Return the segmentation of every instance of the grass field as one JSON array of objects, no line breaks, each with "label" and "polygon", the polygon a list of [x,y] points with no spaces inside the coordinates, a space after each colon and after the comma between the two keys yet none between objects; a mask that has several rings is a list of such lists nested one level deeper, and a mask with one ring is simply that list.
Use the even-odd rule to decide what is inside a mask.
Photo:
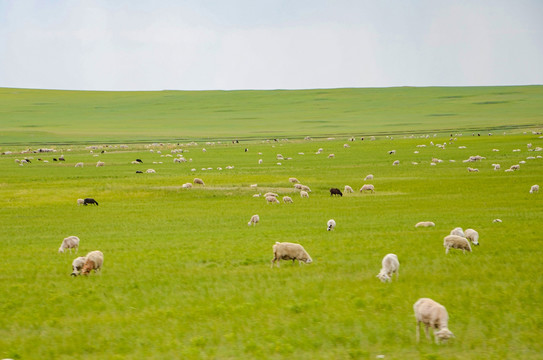
[{"label": "grass field", "polygon": [[[53,125],[54,112],[48,115],[49,125],[33,134],[56,153],[20,154],[31,142],[20,141],[26,132],[2,120],[2,128],[14,130],[4,137],[17,145],[2,145],[1,150],[15,153],[0,156],[0,215],[2,260],[0,264],[0,357],[16,359],[285,359],[375,359],[379,354],[388,359],[543,359],[542,327],[543,268],[541,264],[542,194],[527,193],[533,183],[543,185],[543,158],[532,159],[543,152],[528,151],[527,144],[543,148],[543,139],[529,131],[523,134],[522,127],[541,128],[541,105],[533,106],[506,124],[517,130],[504,133],[493,109],[482,129],[493,129],[494,135],[473,136],[467,131],[450,143],[448,133],[422,138],[433,123],[426,123],[414,137],[399,136],[351,141],[337,133],[373,134],[388,132],[388,123],[349,125],[338,125],[333,140],[228,141],[190,145],[186,142],[151,146],[154,137],[168,136],[168,126],[159,121],[138,134],[126,120],[108,133],[106,123],[91,125],[97,133],[84,139],[69,136],[86,132],[74,124],[67,134]],[[431,297],[448,308],[449,327],[456,337],[446,344],[416,343],[413,304],[419,297]],[[308,266],[283,262],[279,268],[269,268],[275,241],[300,242],[314,259]],[[445,256],[442,238],[457,226],[479,230],[481,245],[466,255],[454,250]],[[102,250],[105,258],[102,274],[70,278],[72,259],[93,250]],[[384,284],[376,278],[384,254],[397,253],[401,264],[399,280]],[[97,140],[101,131],[116,143],[149,135],[146,144],[129,144],[127,150],[114,144],[92,152],[79,142]],[[82,240],[78,255],[56,252],[64,236],[77,235]],[[294,204],[270,204],[251,195],[271,191],[294,198]],[[309,199],[301,199],[287,179],[294,176],[312,189]],[[374,174],[375,195],[357,192],[369,173]],[[473,121],[441,123],[446,117],[437,117],[442,128],[473,129]],[[352,186],[356,193],[331,198],[328,188]],[[181,148],[189,162],[177,164],[166,154]],[[212,125],[211,137],[235,133],[225,125]],[[95,197],[100,206],[76,206],[76,198]],[[206,124],[194,125],[191,136],[207,138]],[[201,177],[207,186],[182,189],[180,185]],[[425,220],[435,221],[436,228],[416,229],[414,223]],[[452,89],[440,96],[452,97],[478,89]],[[474,154],[487,157],[482,162],[465,164],[461,161]],[[255,227],[246,226],[252,214],[260,214],[261,222]],[[335,231],[326,232],[326,221],[332,217],[338,223]],[[288,129],[294,135],[314,135],[298,129],[299,121]],[[59,119],[78,112],[76,108],[58,112]],[[32,156],[32,163],[20,166],[14,160]],[[542,88],[517,88],[525,96]],[[525,160],[518,172],[502,171]],[[252,138],[251,129],[245,129],[238,138]],[[433,157],[444,160],[435,166],[428,165]],[[391,130],[417,131],[408,125]],[[467,166],[479,168],[479,173],[467,173]],[[492,163],[501,163],[501,171],[493,171]],[[134,172],[154,168],[156,174]],[[491,92],[505,92],[510,88],[494,88]],[[430,144],[448,143],[442,150]],[[85,168],[74,168],[76,162],[85,162]],[[105,161],[105,167],[95,167],[97,160]],[[63,153],[67,161],[54,162]],[[130,164],[139,157],[145,164]],[[276,154],[292,159],[278,161]],[[54,146],[47,142],[72,143]]]}]

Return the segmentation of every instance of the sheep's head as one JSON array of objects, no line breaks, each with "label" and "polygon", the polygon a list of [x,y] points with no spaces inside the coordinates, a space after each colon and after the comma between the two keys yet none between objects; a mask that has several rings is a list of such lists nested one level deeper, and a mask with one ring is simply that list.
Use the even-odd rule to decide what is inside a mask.
[{"label": "sheep's head", "polygon": [[307,258],[303,260],[306,264],[308,264],[312,263],[312,260],[310,256],[307,256]]},{"label": "sheep's head", "polygon": [[63,253],[64,252],[64,248],[61,246],[58,251],[59,253]]},{"label": "sheep's head", "polygon": [[383,282],[390,282],[391,280],[391,279],[386,273],[382,272],[380,272],[376,277],[380,279]]},{"label": "sheep's head", "polygon": [[445,341],[451,338],[454,338],[454,334],[447,328],[442,328],[442,329],[436,332],[435,335],[439,340],[444,341]]}]

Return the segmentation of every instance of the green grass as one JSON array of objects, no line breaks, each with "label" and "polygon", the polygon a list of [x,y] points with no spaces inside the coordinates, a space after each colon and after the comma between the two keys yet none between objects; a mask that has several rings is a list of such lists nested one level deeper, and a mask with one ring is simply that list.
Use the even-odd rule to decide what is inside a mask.
[{"label": "green grass", "polygon": [[[448,137],[385,139],[348,142],[345,137],[336,140],[223,143],[183,146],[192,162],[174,164],[167,154],[178,145],[155,146],[131,145],[126,150],[111,146],[91,153],[79,145],[55,146],[57,153],[32,154],[32,163],[21,167],[13,160],[25,154],[1,155],[0,206],[1,250],[0,275],[0,357],[18,359],[283,359],[374,359],[382,353],[386,359],[543,359],[541,336],[543,280],[541,260],[542,194],[528,194],[529,187],[543,179],[543,159],[527,160],[516,173],[505,173],[503,169],[540,152],[527,152],[526,143],[542,146],[543,140],[531,133],[474,137],[466,133],[443,150],[429,144],[448,142]],[[449,327],[457,337],[447,344],[415,343],[415,323],[412,306],[419,297],[430,297],[446,306],[450,316]],[[97,249],[105,254],[102,274],[75,278],[69,276],[74,255],[56,253],[63,238],[71,234],[81,237],[80,256]],[[300,266],[283,261],[280,268],[269,268],[275,240],[302,243],[315,262]],[[453,250],[445,256],[442,239],[455,226],[479,230],[481,245],[468,255]],[[384,254],[397,253],[401,263],[399,280],[385,285],[376,278]],[[342,198],[330,197],[328,188],[349,185],[357,191],[368,173],[374,174],[375,194],[346,194]],[[294,204],[270,205],[252,194],[270,190],[293,197]],[[287,179],[294,176],[311,187],[310,199],[301,199]],[[489,97],[473,94],[477,89],[457,89],[448,93],[473,96],[471,103],[489,101]],[[206,183],[206,188],[181,189],[182,184],[200,176]],[[95,197],[100,206],[76,206],[76,198]],[[414,223],[425,220],[435,221],[436,228],[414,229]],[[462,160],[477,154],[488,158],[479,163],[464,164]],[[261,222],[255,227],[246,226],[251,215],[260,214]],[[336,231],[326,232],[326,222],[333,217],[337,223]],[[276,153],[293,158],[277,165]],[[433,156],[445,160],[436,166],[428,165]],[[455,127],[447,117],[435,117],[435,121],[449,121],[444,127]],[[157,174],[135,174],[150,167],[157,170]],[[59,130],[57,136],[68,142],[75,140]],[[68,159],[65,163],[51,161],[61,153]],[[287,130],[301,135],[298,122]],[[112,124],[107,137],[121,134]],[[480,173],[467,173],[467,166],[478,167]],[[493,171],[491,163],[501,163],[502,171]],[[68,131],[80,134],[84,130],[74,125]],[[521,97],[539,88],[523,88]],[[136,158],[142,158],[144,165],[129,164]],[[102,132],[106,124],[89,124]],[[495,128],[499,121],[478,124]],[[106,167],[94,167],[97,160],[105,161]],[[347,133],[353,129],[348,125],[337,130]],[[237,95],[233,93],[217,93],[217,97]],[[73,167],[79,161],[86,163],[84,168]],[[213,136],[229,129],[216,128]],[[363,90],[337,90],[345,94]],[[272,96],[259,92],[247,96]],[[464,96],[449,101],[467,101]],[[154,132],[166,131],[161,124]],[[259,190],[248,187],[257,182]],[[501,217],[503,224],[491,223]]]},{"label": "green grass", "polygon": [[463,87],[340,89],[253,91],[170,91],[148,92],[99,92],[35,90],[0,88],[0,144],[22,144],[110,142],[181,141],[188,139],[251,139],[284,137],[301,138],[307,136],[320,137],[341,134],[348,136],[430,132],[469,131],[496,131],[542,126],[543,86],[511,86],[507,87]]}]

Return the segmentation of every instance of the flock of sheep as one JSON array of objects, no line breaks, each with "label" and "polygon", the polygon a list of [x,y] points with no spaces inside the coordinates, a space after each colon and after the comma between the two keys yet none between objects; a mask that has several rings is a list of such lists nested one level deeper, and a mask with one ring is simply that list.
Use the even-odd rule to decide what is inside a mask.
[{"label": "flock of sheep", "polygon": [[[79,274],[87,275],[93,270],[96,272],[101,270],[103,263],[104,259],[103,252],[97,250],[89,252],[85,257],[78,257],[72,261],[72,271],[71,275],[74,276],[81,275]],[[67,249],[71,253],[73,248],[77,254],[79,248],[80,240],[77,236],[69,236],[64,238],[58,251],[60,253],[64,253]]]}]

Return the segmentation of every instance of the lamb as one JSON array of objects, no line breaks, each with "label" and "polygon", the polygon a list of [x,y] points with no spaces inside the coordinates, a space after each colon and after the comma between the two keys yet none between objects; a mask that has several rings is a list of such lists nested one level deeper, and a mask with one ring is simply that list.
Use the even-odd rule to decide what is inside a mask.
[{"label": "lamb", "polygon": [[205,186],[205,185],[202,179],[198,178],[194,178],[193,183],[195,184],[199,184],[203,186]]},{"label": "lamb", "polygon": [[535,184],[537,185],[532,185],[530,190],[529,193],[534,193],[539,192],[539,185]]},{"label": "lamb", "polygon": [[105,163],[101,161],[98,161],[96,165],[96,167],[101,167],[105,165]]},{"label": "lamb", "polygon": [[289,177],[289,182],[294,183],[299,183],[299,180],[297,178],[291,177],[290,179]]},{"label": "lamb", "polygon": [[81,270],[83,267],[85,263],[86,259],[85,257],[78,257],[72,261],[72,270],[71,276],[75,276],[79,275]]},{"label": "lamb", "polygon": [[81,272],[84,275],[88,275],[93,269],[96,272],[101,270],[101,268],[103,264],[104,257],[102,252],[97,250],[88,253],[85,258],[86,259],[82,269]]},{"label": "lamb", "polygon": [[312,259],[303,247],[302,245],[294,243],[286,242],[277,242],[273,245],[273,249],[274,257],[271,263],[271,268],[277,261],[277,267],[279,267],[280,260],[292,260],[293,264],[297,259],[299,263],[303,262],[307,264],[312,263]]},{"label": "lamb", "polygon": [[284,196],[283,198],[283,202],[286,204],[287,203],[293,203],[293,202],[292,198],[288,196]]},{"label": "lamb", "polygon": [[400,265],[396,254],[386,254],[382,261],[382,267],[379,273],[376,277],[380,279],[383,282],[390,282],[394,273],[395,273],[397,278],[399,277],[399,267]]},{"label": "lamb", "polygon": [[462,228],[461,227],[457,227],[452,230],[451,229],[450,235],[456,235],[462,237],[466,237],[465,233],[464,233]]},{"label": "lamb", "polygon": [[352,187],[348,186],[350,185],[345,185],[344,190],[345,193],[353,193],[353,191]]},{"label": "lamb", "polygon": [[97,201],[92,198],[85,198],[83,204],[84,205],[95,204],[97,207],[98,205]]},{"label": "lamb", "polygon": [[414,305],[414,312],[417,323],[416,332],[416,341],[420,342],[420,326],[422,322],[425,326],[425,333],[428,340],[430,339],[428,330],[431,326],[434,330],[434,334],[436,345],[441,341],[445,341],[454,336],[452,332],[448,328],[448,314],[446,308],[442,305],[429,298],[419,298]]},{"label": "lamb", "polygon": [[307,191],[303,191],[303,190],[300,192],[300,196],[303,198],[309,198],[309,195]]},{"label": "lamb", "polygon": [[327,226],[327,231],[335,230],[333,229],[336,227],[336,223],[334,219],[330,219],[329,221],[328,219]]},{"label": "lamb", "polygon": [[374,187],[372,184],[365,184],[361,187],[360,192],[367,191],[371,191],[373,193],[375,192]]},{"label": "lamb", "polygon": [[446,250],[446,254],[448,254],[450,248],[454,248],[457,249],[462,250],[465,255],[465,251],[472,252],[471,247],[469,241],[464,237],[463,237],[456,235],[449,235],[444,238],[444,246]]},{"label": "lamb", "polygon": [[474,245],[479,245],[478,239],[479,237],[479,235],[477,231],[472,229],[467,229],[464,231],[466,239],[470,240]]},{"label": "lamb", "polygon": [[72,249],[75,249],[76,254],[77,253],[80,240],[77,236],[71,236],[64,238],[58,251],[60,253],[64,253],[65,249],[69,249],[71,254]]},{"label": "lamb", "polygon": [[274,196],[266,196],[266,201],[269,203],[279,203],[279,200]]},{"label": "lamb", "polygon": [[417,227],[435,227],[435,223],[430,221],[422,221],[424,222],[419,222],[414,226]]},{"label": "lamb", "polygon": [[364,181],[371,180],[373,180],[374,177],[373,174],[368,174],[364,179]]},{"label": "lamb", "polygon": [[77,205],[79,206],[80,205],[84,205],[84,199],[77,199]]},{"label": "lamb", "polygon": [[254,225],[256,225],[259,221],[259,215],[256,214],[251,217],[249,222],[248,223],[249,226]]},{"label": "lamb", "polygon": [[84,165],[84,163],[83,162],[79,162],[75,164],[75,167],[83,167]]},{"label": "lamb", "polygon": [[328,191],[330,191],[330,195],[332,196],[334,195],[338,195],[342,197],[342,194],[340,190],[336,188],[332,188]]}]

